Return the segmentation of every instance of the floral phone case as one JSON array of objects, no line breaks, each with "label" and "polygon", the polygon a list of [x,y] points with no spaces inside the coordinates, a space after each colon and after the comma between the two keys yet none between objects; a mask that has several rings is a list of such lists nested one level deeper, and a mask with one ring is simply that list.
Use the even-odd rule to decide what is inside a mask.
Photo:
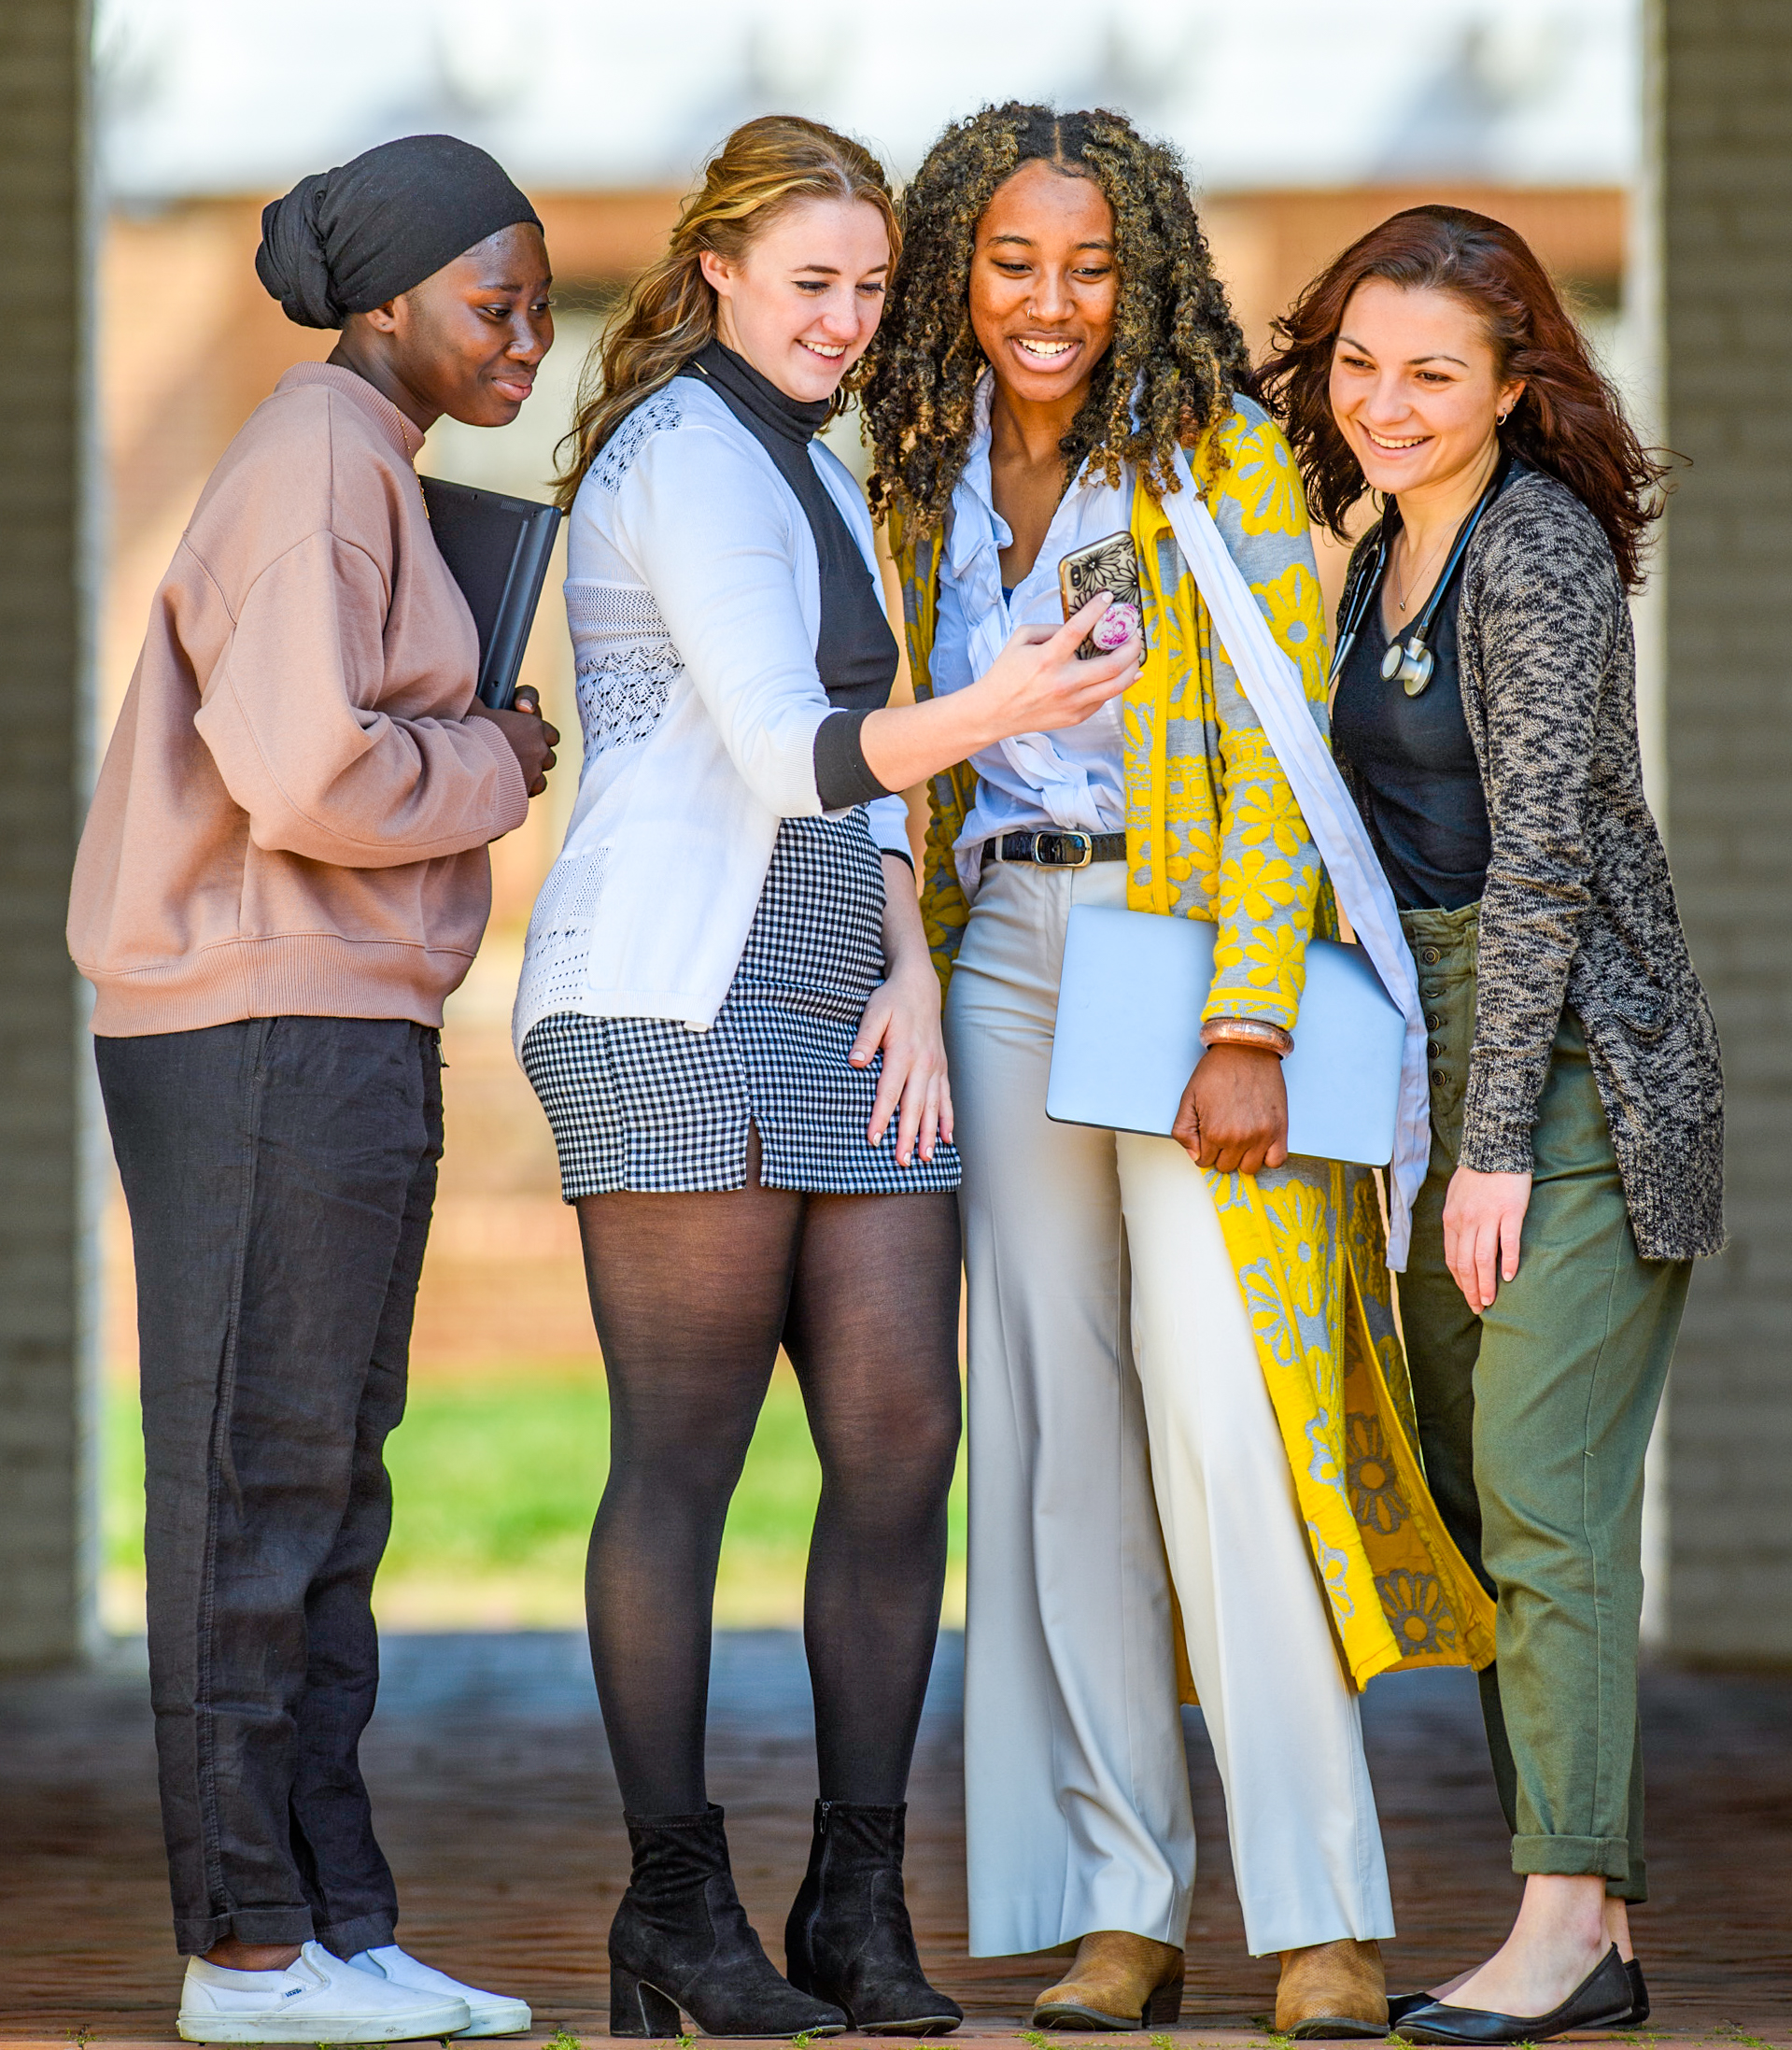
[{"label": "floral phone case", "polygon": [[1088,659],[1112,652],[1138,629],[1142,618],[1138,563],[1132,533],[1121,530],[1064,557],[1058,568],[1064,615],[1067,619],[1100,592],[1109,593],[1112,602],[1077,651],[1079,658]]}]

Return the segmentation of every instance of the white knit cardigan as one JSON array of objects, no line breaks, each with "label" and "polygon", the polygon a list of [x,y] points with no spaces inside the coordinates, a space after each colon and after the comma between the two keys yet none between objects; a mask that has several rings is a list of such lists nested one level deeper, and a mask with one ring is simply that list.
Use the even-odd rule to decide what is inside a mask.
[{"label": "white knit cardigan", "polygon": [[[516,1048],[539,1020],[556,1012],[664,1018],[707,1030],[731,983],[759,898],[781,820],[823,814],[813,767],[814,734],[831,708],[816,671],[821,587],[816,549],[804,512],[766,452],[713,391],[680,378],[640,404],[615,431],[583,480],[570,516],[567,599],[585,753],[579,789],[564,845],[534,908],[512,1025]],[[857,540],[882,603],[870,519],[851,473],[817,440],[811,458]],[[904,800],[889,796],[868,806],[874,841],[890,852],[909,855]]]}]

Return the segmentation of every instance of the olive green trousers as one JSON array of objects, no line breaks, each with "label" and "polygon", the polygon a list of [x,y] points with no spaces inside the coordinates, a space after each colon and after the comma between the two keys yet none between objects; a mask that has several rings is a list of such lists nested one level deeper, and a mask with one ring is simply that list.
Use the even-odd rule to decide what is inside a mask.
[{"label": "olive green trousers", "polygon": [[1641,1533],[1644,1462],[1686,1299],[1691,1262],[1644,1262],[1637,1251],[1610,1134],[1577,1016],[1564,1010],[1533,1129],[1534,1176],[1516,1277],[1477,1317],[1445,1265],[1442,1214],[1459,1150],[1475,1011],[1477,912],[1476,907],[1402,913],[1415,955],[1429,1036],[1432,1147],[1399,1297],[1428,1481],[1453,1537],[1497,1603],[1497,1662],[1479,1676],[1488,1738],[1517,1873],[1602,1875],[1609,1892],[1633,1903],[1646,1898],[1636,1674],[1642,1597]]}]

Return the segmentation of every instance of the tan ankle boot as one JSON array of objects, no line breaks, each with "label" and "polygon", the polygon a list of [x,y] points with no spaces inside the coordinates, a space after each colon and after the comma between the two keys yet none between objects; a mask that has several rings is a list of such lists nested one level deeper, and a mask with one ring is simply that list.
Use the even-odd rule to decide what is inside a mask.
[{"label": "tan ankle boot", "polygon": [[1071,1972],[1064,1981],[1042,1993],[1036,2001],[1032,2018],[1036,2028],[1126,2031],[1147,2027],[1168,2027],[1179,2019],[1184,1972],[1184,1953],[1178,1947],[1122,1930],[1091,1931],[1080,1940]]},{"label": "tan ankle boot", "polygon": [[1343,1939],[1283,1952],[1274,2024],[1277,2034],[1302,2040],[1382,2037],[1388,2032],[1389,2017],[1382,1962],[1377,1943]]}]

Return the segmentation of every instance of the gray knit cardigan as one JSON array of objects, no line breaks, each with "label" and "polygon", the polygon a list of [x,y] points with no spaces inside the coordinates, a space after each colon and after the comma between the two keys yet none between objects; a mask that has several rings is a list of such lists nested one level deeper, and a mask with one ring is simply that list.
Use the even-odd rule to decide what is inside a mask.
[{"label": "gray knit cardigan", "polygon": [[[1717,1030],[1680,927],[1665,851],[1644,794],[1635,706],[1634,647],[1629,608],[1607,537],[1583,503],[1554,476],[1517,463],[1475,534],[1464,561],[1458,613],[1461,699],[1490,816],[1491,854],[1479,917],[1477,1004],[1460,1161],[1480,1171],[1531,1172],[1535,1113],[1563,1005],[1578,1013],[1608,1120],[1639,1251],[1645,1260],[1712,1255],[1722,1249],[1723,1082]],[[1348,573],[1341,618],[1375,561],[1379,525],[1358,544]]]}]

